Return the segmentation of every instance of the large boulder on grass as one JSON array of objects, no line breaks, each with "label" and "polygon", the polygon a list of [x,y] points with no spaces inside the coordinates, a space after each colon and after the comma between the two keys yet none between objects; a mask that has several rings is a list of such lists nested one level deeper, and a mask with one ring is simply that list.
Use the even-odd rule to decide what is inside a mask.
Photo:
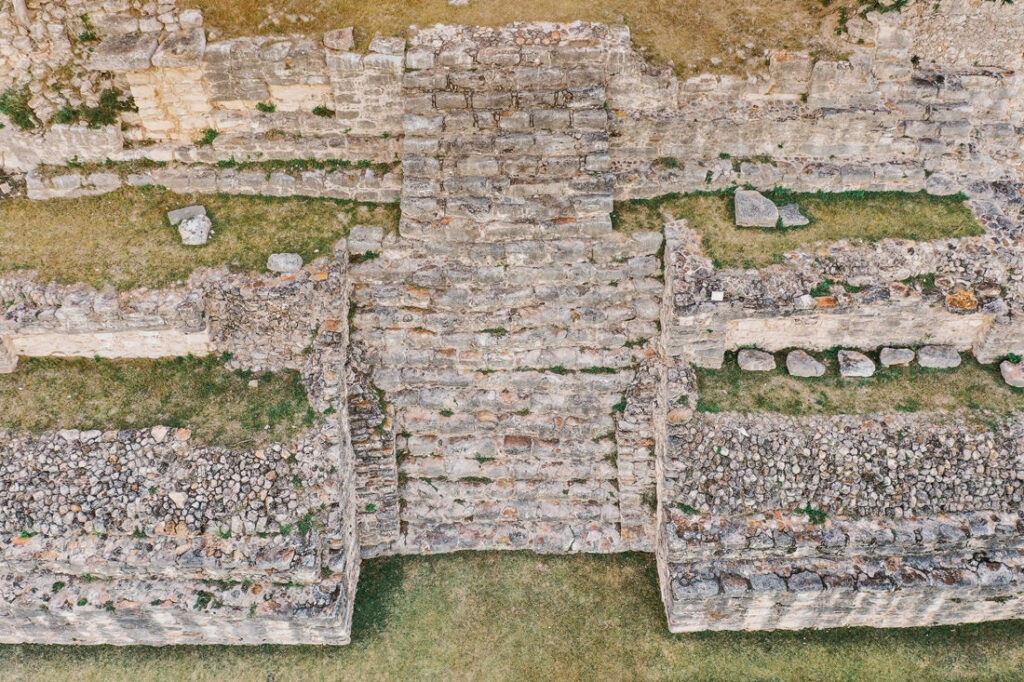
[{"label": "large boulder on grass", "polygon": [[736,190],[734,199],[736,225],[743,227],[776,227],[780,218],[778,208],[774,203],[759,192],[751,190]]}]

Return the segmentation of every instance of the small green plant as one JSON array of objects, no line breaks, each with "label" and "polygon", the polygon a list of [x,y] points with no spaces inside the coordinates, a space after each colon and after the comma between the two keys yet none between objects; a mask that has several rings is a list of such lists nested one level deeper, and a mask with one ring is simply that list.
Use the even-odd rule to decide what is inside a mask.
[{"label": "small green plant", "polygon": [[230,528],[226,529],[221,529],[216,531],[216,536],[222,539],[230,539],[232,536],[232,532]]},{"label": "small green plant", "polygon": [[326,107],[321,105],[313,108],[312,113],[317,116],[325,118],[333,118],[335,115],[335,111]]},{"label": "small green plant", "polygon": [[509,331],[507,329],[500,327],[496,328],[489,328],[482,330],[482,333],[488,334],[499,337],[508,335]]},{"label": "small green plant", "polygon": [[372,503],[368,503],[364,508],[364,512],[367,513],[375,513],[377,510],[377,506]]},{"label": "small green plant", "polygon": [[98,36],[88,14],[83,14],[79,17],[82,23],[83,29],[78,36],[79,41],[85,43],[98,42]]},{"label": "small green plant", "polygon": [[797,508],[796,513],[807,515],[811,523],[815,525],[823,525],[827,519],[827,514],[822,510],[814,508],[808,502],[804,508]]},{"label": "small green plant", "polygon": [[688,515],[697,515],[698,513],[696,509],[692,506],[688,504],[682,503],[678,503],[677,508],[684,513]]},{"label": "small green plant", "polygon": [[626,396],[622,396],[621,400],[612,406],[612,411],[617,413],[624,414],[627,404],[627,400]]},{"label": "small green plant", "polygon": [[363,263],[377,259],[380,257],[380,252],[372,251],[367,251],[360,254],[351,254],[349,258],[350,263],[356,264]]},{"label": "small green plant", "polygon": [[832,289],[834,282],[830,279],[825,279],[813,288],[809,292],[812,297],[821,297],[829,295]]},{"label": "small green plant", "polygon": [[680,168],[680,163],[678,159],[674,157],[659,157],[652,162],[653,166],[662,168],[668,170],[674,170]]},{"label": "small green plant", "polygon": [[272,102],[258,102],[256,105],[257,110],[263,113],[272,113],[276,112],[276,105]]},{"label": "small green plant", "polygon": [[206,610],[209,608],[216,609],[224,605],[220,600],[216,599],[213,593],[201,590],[196,592],[196,600],[193,608],[198,611]]},{"label": "small green plant", "polygon": [[450,409],[447,408],[440,410],[439,414],[444,417],[448,418],[454,415],[454,412]]},{"label": "small green plant", "polygon": [[0,112],[8,116],[13,123],[23,129],[34,129],[41,123],[29,104],[30,96],[29,87],[26,85],[20,88],[11,87],[0,93]]},{"label": "small green plant", "polygon": [[485,477],[473,476],[466,476],[468,477],[463,477],[457,480],[462,483],[479,484],[488,484],[493,483],[493,479]]},{"label": "small green plant", "polygon": [[61,581],[57,581],[52,584],[52,592],[57,593],[64,589],[67,584]]},{"label": "small green plant", "polygon": [[82,597],[77,600],[77,605],[81,607],[85,606],[89,603],[87,598]]},{"label": "small green plant", "polygon": [[216,138],[220,135],[219,131],[208,127],[203,133],[200,138],[196,141],[196,145],[201,146],[206,146],[211,145]]}]

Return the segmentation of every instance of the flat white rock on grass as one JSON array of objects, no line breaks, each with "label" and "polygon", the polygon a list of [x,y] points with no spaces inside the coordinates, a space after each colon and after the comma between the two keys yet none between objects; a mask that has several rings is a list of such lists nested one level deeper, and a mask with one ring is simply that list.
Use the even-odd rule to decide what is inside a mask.
[{"label": "flat white rock on grass", "polygon": [[737,226],[748,227],[776,227],[779,220],[779,209],[774,203],[759,192],[751,190],[737,190],[734,197],[735,207],[735,218]]},{"label": "flat white rock on grass", "polygon": [[167,218],[172,226],[178,226],[183,220],[197,216],[207,216],[207,212],[204,206],[200,205],[193,205],[178,209],[172,210],[167,213]]},{"label": "flat white rock on grass", "polygon": [[886,347],[881,349],[880,354],[880,361],[882,365],[886,367],[897,366],[905,366],[910,364],[915,359],[915,351],[905,348],[896,348]]},{"label": "flat white rock on grass", "polygon": [[1011,386],[1017,388],[1024,388],[1024,361],[1016,363],[1008,361],[1003,361],[1000,366],[1001,375],[1006,383]]},{"label": "flat white rock on grass", "polygon": [[844,377],[855,377],[864,378],[873,376],[875,369],[875,364],[869,357],[860,352],[847,350],[843,350],[838,352],[838,359],[841,375]]},{"label": "flat white rock on grass", "polygon": [[211,220],[204,214],[188,217],[181,221],[178,227],[179,234],[184,245],[191,246],[198,246],[205,245],[208,241],[212,225]]},{"label": "flat white rock on grass", "polygon": [[748,371],[770,371],[776,369],[776,363],[774,357],[770,354],[763,351],[752,349],[744,349],[739,351],[738,356],[738,363],[741,369]]},{"label": "flat white rock on grass", "polygon": [[794,350],[787,355],[786,364],[787,369],[790,375],[798,377],[819,377],[824,375],[826,371],[825,365],[803,350]]},{"label": "flat white rock on grass", "polygon": [[949,346],[924,346],[918,352],[918,361],[921,366],[927,368],[946,369],[958,367],[961,363],[961,357],[959,353],[956,349]]},{"label": "flat white rock on grass", "polygon": [[787,204],[778,208],[781,223],[783,227],[797,227],[809,225],[810,220],[802,214],[800,207],[796,204]]},{"label": "flat white rock on grass", "polygon": [[303,265],[303,259],[299,254],[293,253],[275,253],[268,258],[267,265],[268,270],[273,272],[290,273],[299,271]]}]

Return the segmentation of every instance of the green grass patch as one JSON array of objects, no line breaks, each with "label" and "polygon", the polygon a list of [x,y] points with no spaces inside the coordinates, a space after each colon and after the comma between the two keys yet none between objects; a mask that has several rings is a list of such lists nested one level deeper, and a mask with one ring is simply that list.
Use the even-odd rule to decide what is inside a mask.
[{"label": "green grass patch", "polygon": [[[98,287],[110,284],[120,290],[141,286],[155,287],[186,279],[196,268],[224,266],[239,272],[264,272],[267,257],[273,252],[297,252],[307,261],[332,254],[333,245],[354,225],[380,225],[389,230],[397,230],[398,204],[371,204],[340,200],[293,197],[283,198],[225,195],[183,195],[156,188],[123,188],[109,194],[93,197],[44,201],[12,199],[0,203],[0,273],[23,269],[37,270],[42,282],[84,282]],[[182,246],[177,230],[166,219],[167,211],[192,204],[204,204],[215,227],[209,243],[202,247]]]},{"label": "green grass patch", "polygon": [[882,367],[874,356],[877,367],[876,374],[869,378],[844,378],[839,376],[834,352],[815,354],[830,368],[824,376],[816,378],[799,378],[790,376],[785,369],[786,352],[776,353],[777,369],[770,372],[746,372],[739,368],[732,353],[727,354],[725,365],[719,370],[696,368],[699,396],[697,410],[705,412],[761,412],[801,415],[863,414],[877,412],[907,412],[969,410],[983,410],[1000,413],[1024,409],[1024,390],[1011,388],[1001,378],[997,364],[983,366],[966,354],[960,367],[947,370],[926,369],[915,364],[908,367]]},{"label": "green grass patch", "polygon": [[877,192],[819,193],[798,193],[779,190],[765,194],[780,204],[797,202],[811,223],[800,228],[740,228],[735,225],[732,192],[672,194],[653,199],[616,202],[613,219],[616,229],[626,232],[645,230],[661,231],[665,213],[687,220],[691,228],[701,234],[706,252],[720,268],[756,268],[780,262],[784,253],[819,243],[831,243],[843,239],[870,243],[889,238],[923,241],[980,235],[983,231],[960,196],[940,197],[922,193]]},{"label": "green grass patch", "polygon": [[[257,374],[227,369],[221,357],[156,360],[22,359],[14,373],[0,376],[0,426],[14,430],[36,432],[59,429],[116,430],[162,425],[189,428],[198,442],[236,447],[246,447],[289,440],[314,419],[300,375],[293,371]],[[257,386],[248,385],[255,378]]]},{"label": "green grass patch", "polygon": [[795,681],[868,680],[879,682],[1018,679],[1024,666],[1024,630],[1016,621],[948,627],[883,630],[864,628],[826,631],[668,634],[658,591],[655,563],[652,555],[539,556],[527,553],[486,552],[366,560],[363,565],[355,608],[352,644],[344,647],[296,646],[229,647],[97,647],[8,645],[0,648],[0,677],[16,680],[209,680],[218,679],[294,681],[303,680],[710,680]]}]

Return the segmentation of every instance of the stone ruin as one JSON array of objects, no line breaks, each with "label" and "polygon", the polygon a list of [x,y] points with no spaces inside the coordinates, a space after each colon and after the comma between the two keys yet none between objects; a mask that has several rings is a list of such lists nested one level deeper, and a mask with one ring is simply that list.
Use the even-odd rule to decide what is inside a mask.
[{"label": "stone ruin", "polygon": [[[82,70],[81,88],[110,82],[135,97],[119,126],[0,129],[0,170],[36,199],[106,193],[122,186],[161,185],[180,192],[318,196],[402,202],[399,233],[358,226],[331,254],[292,273],[259,276],[200,270],[181,286],[123,292],[38,283],[31,272],[0,275],[0,371],[15,370],[18,356],[152,357],[230,352],[232,367],[300,370],[320,422],[292,442],[241,451],[196,445],[185,429],[0,434],[0,641],[92,644],[347,643],[361,557],[492,549],[550,552],[655,552],[670,630],[915,626],[1024,617],[1024,420],[1015,413],[982,430],[966,413],[813,417],[698,412],[694,366],[719,367],[730,351],[947,346],[989,364],[1024,351],[1024,8],[999,3],[947,0],[850,20],[849,56],[837,62],[777,51],[764,74],[679,78],[644,61],[624,28],[590,24],[518,24],[498,29],[442,26],[416,31],[408,41],[377,37],[366,54],[354,53],[344,30],[316,38],[207,40],[199,17],[162,1],[157,15],[110,11],[109,4],[79,0],[74,7],[95,16],[103,41],[88,54],[67,48],[51,26],[56,3],[0,4],[0,64],[20,65],[42,45]],[[824,244],[759,270],[717,269],[688,223],[667,216],[663,231],[626,234],[613,229],[613,201],[737,185],[810,191],[893,190],[965,195],[985,234],[959,239]],[[391,169],[243,170],[218,162],[310,158],[395,162]],[[938,292],[923,292],[902,281],[933,274]],[[850,285],[826,296],[810,295],[824,278]],[[62,165],[112,160],[100,171]]]}]

